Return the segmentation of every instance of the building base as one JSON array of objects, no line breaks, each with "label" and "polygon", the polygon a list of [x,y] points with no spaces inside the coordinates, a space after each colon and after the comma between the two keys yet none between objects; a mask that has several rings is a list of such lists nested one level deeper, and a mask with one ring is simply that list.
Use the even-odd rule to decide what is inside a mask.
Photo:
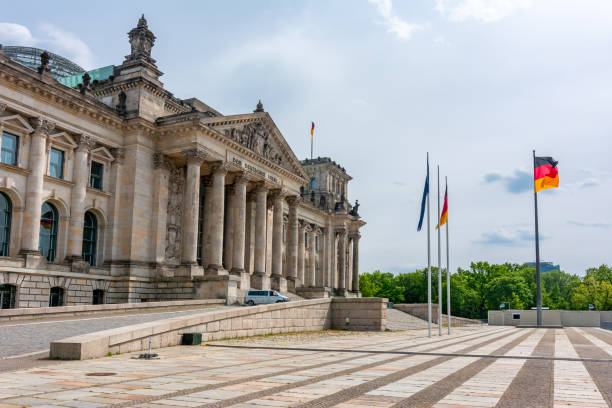
[{"label": "building base", "polygon": [[333,291],[334,295],[334,296],[343,297],[347,297],[349,292],[344,288],[337,288]]},{"label": "building base", "polygon": [[287,291],[293,293],[297,293],[296,290],[300,287],[301,283],[299,279],[295,277],[288,277],[287,280]]},{"label": "building base", "polygon": [[327,298],[331,297],[331,289],[328,287],[299,287],[296,292],[299,296],[310,299],[319,298]]},{"label": "building base", "polygon": [[279,292],[287,292],[287,281],[283,276],[279,275],[272,275],[271,278],[271,288]]},{"label": "building base", "polygon": [[225,299],[228,305],[233,304],[238,301],[237,297],[238,293],[237,289],[240,278],[233,275],[221,275],[217,276],[194,277],[194,299]]}]

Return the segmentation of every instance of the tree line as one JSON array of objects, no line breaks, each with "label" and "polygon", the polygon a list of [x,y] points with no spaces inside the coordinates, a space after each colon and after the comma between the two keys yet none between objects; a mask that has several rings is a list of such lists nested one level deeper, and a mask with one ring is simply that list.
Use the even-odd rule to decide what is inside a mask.
[{"label": "tree line", "polygon": [[[451,277],[451,307],[453,315],[469,318],[482,319],[487,318],[487,310],[500,310],[500,303],[506,303],[506,308],[519,309],[529,309],[536,306],[536,273],[535,268],[524,265],[506,263],[501,265],[484,262],[473,262],[468,269],[459,268]],[[606,265],[587,269],[584,277],[555,270],[541,273],[542,306],[562,310],[588,310],[590,304],[597,310],[612,310],[612,269]],[[378,271],[360,274],[359,287],[363,297],[384,297],[395,303],[427,303],[427,268],[410,273],[395,274]],[[438,272],[436,267],[432,267],[432,303],[438,303]],[[443,288],[442,292],[443,310],[446,311],[446,270],[443,268]]]}]

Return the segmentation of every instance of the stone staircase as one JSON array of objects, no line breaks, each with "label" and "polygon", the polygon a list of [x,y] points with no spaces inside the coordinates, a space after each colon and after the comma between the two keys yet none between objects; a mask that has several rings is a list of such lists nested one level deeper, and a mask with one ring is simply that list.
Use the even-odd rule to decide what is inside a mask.
[{"label": "stone staircase", "polygon": [[[428,328],[428,321],[424,320],[412,315],[401,311],[397,309],[387,309],[387,329],[393,331],[401,331],[406,330]],[[435,327],[437,328],[437,324],[432,323],[432,328]]]}]

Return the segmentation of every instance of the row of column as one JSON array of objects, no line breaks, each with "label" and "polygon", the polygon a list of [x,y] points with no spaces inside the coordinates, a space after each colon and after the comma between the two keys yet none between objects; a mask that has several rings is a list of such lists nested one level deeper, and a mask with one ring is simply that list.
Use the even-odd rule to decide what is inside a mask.
[{"label": "row of column", "polygon": [[[346,250],[346,228],[334,233],[329,229],[316,231],[298,220],[298,206],[301,199],[297,196],[289,196],[280,189],[269,190],[263,182],[259,182],[247,197],[247,186],[250,180],[244,172],[236,175],[231,186],[226,187],[226,177],[230,166],[225,163],[210,164],[211,173],[204,183],[205,189],[203,210],[205,214],[202,229],[202,249],[201,258],[206,274],[217,274],[226,268],[230,274],[241,275],[245,272],[245,265],[253,265],[252,275],[261,277],[268,276],[273,280],[285,278],[296,286],[333,286],[332,253],[344,254]],[[187,160],[186,184],[185,189],[182,264],[193,265],[197,263],[197,246],[200,170],[206,156],[200,151],[193,149],[183,153]],[[266,271],[268,202],[272,203],[272,248],[271,271]],[[316,238],[317,234],[322,243],[326,257],[325,273],[316,278]],[[353,288],[358,288],[358,241],[352,234]],[[287,243],[286,248],[287,276],[283,276],[283,213],[288,203]],[[338,268],[338,288],[346,288],[345,277],[346,265],[345,256],[340,256]],[[305,232],[308,232],[308,246],[310,262],[306,265],[305,258],[306,251]]]},{"label": "row of column", "polygon": [[[29,162],[29,173],[26,183],[26,191],[20,254],[37,254],[39,247],[40,223],[43,200],[43,184],[48,162],[46,158],[50,151],[49,134],[54,128],[54,124],[43,118],[35,118],[31,120],[34,130],[30,137]],[[73,186],[71,191],[68,243],[68,259],[73,260],[82,259],[82,246],[86,191],[89,175],[90,150],[94,147],[94,141],[88,135],[80,135],[75,138],[78,144],[74,154]]]}]

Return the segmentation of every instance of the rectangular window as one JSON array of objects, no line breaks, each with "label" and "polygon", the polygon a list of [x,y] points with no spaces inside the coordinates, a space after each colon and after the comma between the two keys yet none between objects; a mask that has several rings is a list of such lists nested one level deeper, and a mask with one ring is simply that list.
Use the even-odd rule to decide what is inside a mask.
[{"label": "rectangular window", "polygon": [[315,250],[318,251],[319,249],[319,236],[315,236]]},{"label": "rectangular window", "polygon": [[52,148],[50,152],[50,157],[49,172],[50,176],[56,178],[63,179],[64,157],[64,152],[60,150]]},{"label": "rectangular window", "polygon": [[19,140],[18,136],[3,132],[2,135],[1,158],[1,162],[10,165],[17,166],[18,148]]},{"label": "rectangular window", "polygon": [[304,233],[304,238],[305,248],[309,248],[308,235],[308,233]]},{"label": "rectangular window", "polygon": [[92,160],[91,166],[90,183],[90,187],[95,189],[102,190],[103,170],[103,164],[93,161]]}]

